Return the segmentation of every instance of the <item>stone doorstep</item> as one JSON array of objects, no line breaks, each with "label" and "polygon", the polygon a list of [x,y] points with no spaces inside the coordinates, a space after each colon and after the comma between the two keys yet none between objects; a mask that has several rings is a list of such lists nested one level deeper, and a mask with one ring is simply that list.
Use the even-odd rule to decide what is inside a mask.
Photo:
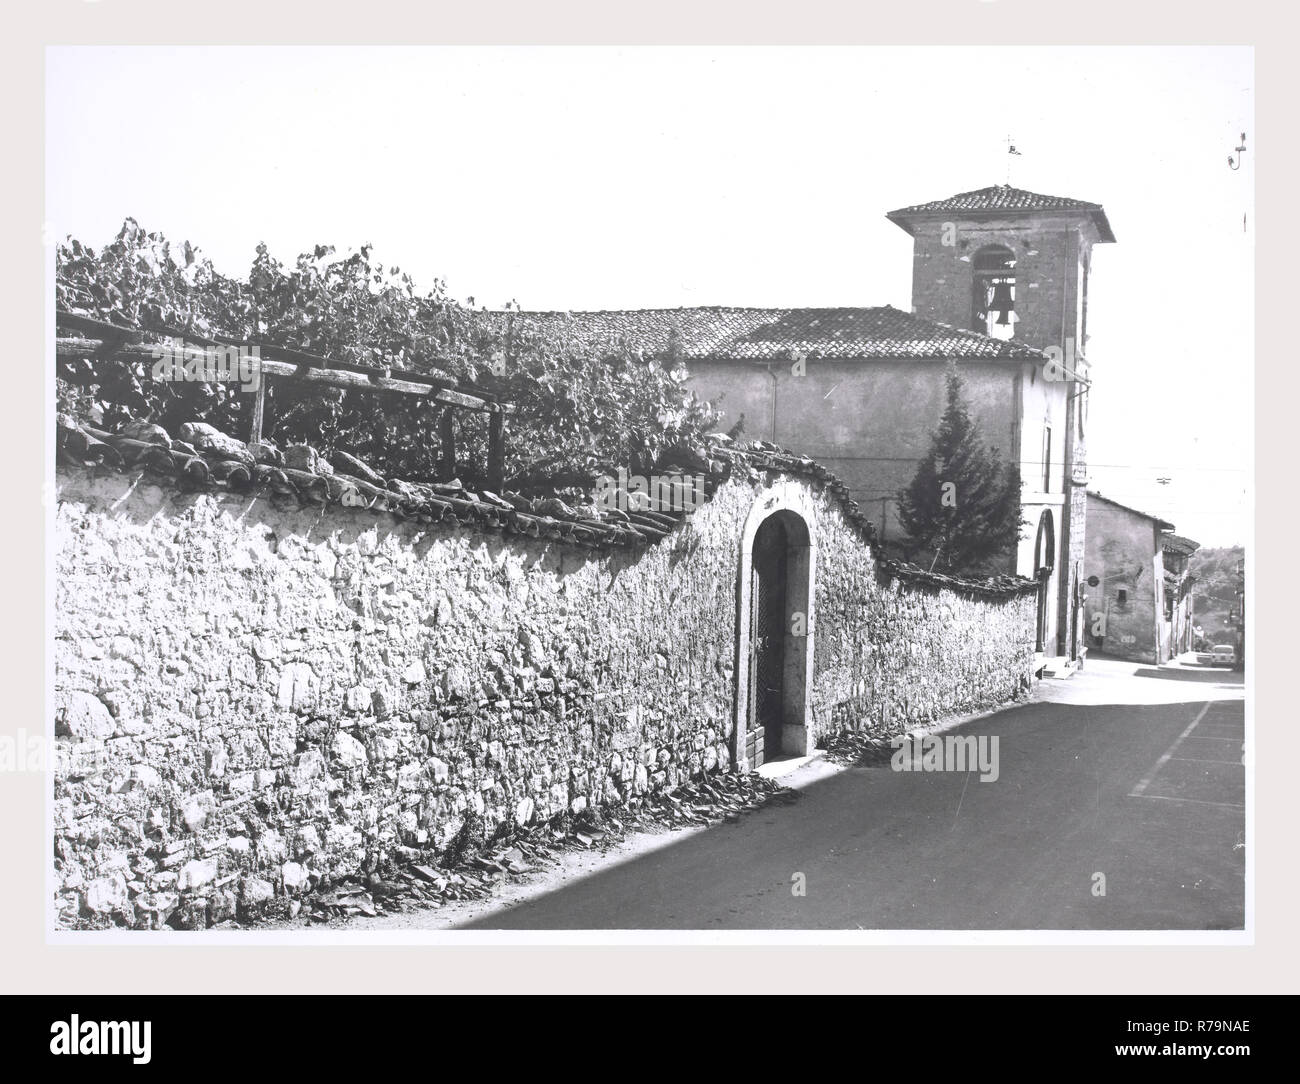
[{"label": "stone doorstep", "polygon": [[755,771],[759,776],[768,779],[779,779],[795,772],[809,764],[821,759],[825,756],[825,750],[815,749],[812,754],[799,757],[784,757],[771,761],[766,761]]},{"label": "stone doorstep", "polygon": [[1041,676],[1046,679],[1068,680],[1078,671],[1077,661],[1069,659],[1066,655],[1065,656],[1047,657],[1042,660]]}]

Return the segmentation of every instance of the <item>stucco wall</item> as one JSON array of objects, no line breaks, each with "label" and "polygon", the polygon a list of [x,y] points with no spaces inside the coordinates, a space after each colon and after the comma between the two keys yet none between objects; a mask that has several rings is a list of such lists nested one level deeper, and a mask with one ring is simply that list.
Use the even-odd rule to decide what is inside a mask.
[{"label": "stucco wall", "polygon": [[[1098,576],[1099,584],[1088,587],[1085,609],[1086,629],[1089,644],[1109,655],[1150,663],[1161,661],[1157,647],[1160,638],[1158,616],[1163,614],[1163,563],[1157,538],[1156,521],[1091,495],[1087,500],[1087,534],[1084,576]],[[1098,628],[1105,629],[1100,644],[1095,633]],[[1125,591],[1125,602],[1119,602],[1119,591]],[[1099,614],[1105,618],[1100,625],[1097,620]]]},{"label": "stucco wall", "polygon": [[1162,613],[1160,628],[1162,659],[1167,660],[1194,648],[1192,597],[1189,595],[1173,605],[1171,620],[1165,620]]},{"label": "stucco wall", "polygon": [[[718,400],[724,416],[718,428],[727,429],[745,415],[744,439],[766,440],[818,460],[844,481],[882,539],[895,540],[902,536],[894,495],[910,483],[946,405],[945,363],[941,360],[871,360],[808,360],[802,376],[793,375],[790,363],[775,363],[769,368],[736,361],[691,361],[689,386],[703,399]],[[997,447],[1005,460],[1020,454],[1011,445],[1017,406],[1013,387],[1019,367],[1014,363],[960,362],[968,405],[988,446]]]},{"label": "stucco wall", "polygon": [[[91,744],[103,751],[95,771],[60,770],[54,784],[56,884],[64,921],[87,915],[124,924],[197,926],[261,908],[271,897],[370,872],[396,857],[439,853],[469,819],[485,830],[623,802],[733,762],[738,562],[742,525],[773,478],[736,476],[668,538],[641,551],[596,552],[460,526],[422,525],[354,508],[299,508],[256,493],[179,493],[133,473],[64,466],[58,469],[55,732],[64,750]],[[881,579],[870,551],[833,495],[808,483],[784,481],[801,488],[817,552],[811,725],[818,736],[851,726],[888,734],[947,713],[995,705],[1020,694],[1027,684],[1033,601],[985,599]]]}]

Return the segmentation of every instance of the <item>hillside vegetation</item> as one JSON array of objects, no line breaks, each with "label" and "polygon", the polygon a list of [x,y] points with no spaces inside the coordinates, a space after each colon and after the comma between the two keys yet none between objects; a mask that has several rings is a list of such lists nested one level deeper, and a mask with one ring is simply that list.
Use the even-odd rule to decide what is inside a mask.
[{"label": "hillside vegetation", "polygon": [[1239,635],[1237,627],[1229,622],[1229,617],[1236,615],[1241,580],[1237,572],[1239,562],[1244,569],[1245,551],[1241,545],[1215,548],[1204,548],[1197,551],[1190,557],[1189,572],[1197,578],[1193,590],[1196,623],[1202,627],[1205,640],[1210,646],[1221,643],[1236,643]]}]

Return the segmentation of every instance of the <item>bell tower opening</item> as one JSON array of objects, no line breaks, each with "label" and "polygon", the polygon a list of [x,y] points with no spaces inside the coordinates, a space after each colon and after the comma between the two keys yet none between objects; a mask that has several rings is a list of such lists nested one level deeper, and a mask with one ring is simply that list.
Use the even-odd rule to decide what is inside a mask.
[{"label": "bell tower opening", "polygon": [[997,185],[891,211],[886,216],[913,238],[912,311],[919,317],[1043,350],[1054,346],[1077,359],[1085,353],[1083,306],[1093,245],[1116,240],[1100,204],[1027,191],[1006,185]]},{"label": "bell tower opening", "polygon": [[1016,312],[1016,257],[1010,249],[1001,245],[988,245],[977,251],[972,260],[973,266],[972,329],[996,338],[1007,340],[1015,336],[1015,325],[1019,318]]}]

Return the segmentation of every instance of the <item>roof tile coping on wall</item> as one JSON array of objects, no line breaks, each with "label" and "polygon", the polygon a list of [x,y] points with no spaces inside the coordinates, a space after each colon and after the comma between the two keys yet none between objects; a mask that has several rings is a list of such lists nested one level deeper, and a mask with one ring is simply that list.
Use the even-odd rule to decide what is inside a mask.
[{"label": "roof tile coping on wall", "polygon": [[[383,478],[359,459],[338,451],[329,460],[306,444],[281,449],[268,440],[250,446],[204,423],[183,424],[174,437],[158,424],[131,421],[112,434],[65,414],[57,415],[57,454],[59,462],[79,466],[99,466],[122,472],[143,471],[186,490],[269,491],[308,505],[355,507],[423,523],[442,522],[554,540],[586,549],[634,548],[649,545],[665,537],[685,520],[688,512],[602,510],[569,503],[555,496],[531,497],[511,492],[470,491],[460,482],[414,482]],[[703,477],[706,500],[737,470],[757,479],[766,471],[799,478],[832,495],[846,519],[855,527],[884,573],[901,581],[983,597],[1000,598],[1037,591],[1036,582],[1016,575],[962,580],[889,558],[878,549],[874,527],[850,497],[848,487],[821,463],[760,440],[743,446],[715,433],[688,464],[667,464],[658,469]]]}]

